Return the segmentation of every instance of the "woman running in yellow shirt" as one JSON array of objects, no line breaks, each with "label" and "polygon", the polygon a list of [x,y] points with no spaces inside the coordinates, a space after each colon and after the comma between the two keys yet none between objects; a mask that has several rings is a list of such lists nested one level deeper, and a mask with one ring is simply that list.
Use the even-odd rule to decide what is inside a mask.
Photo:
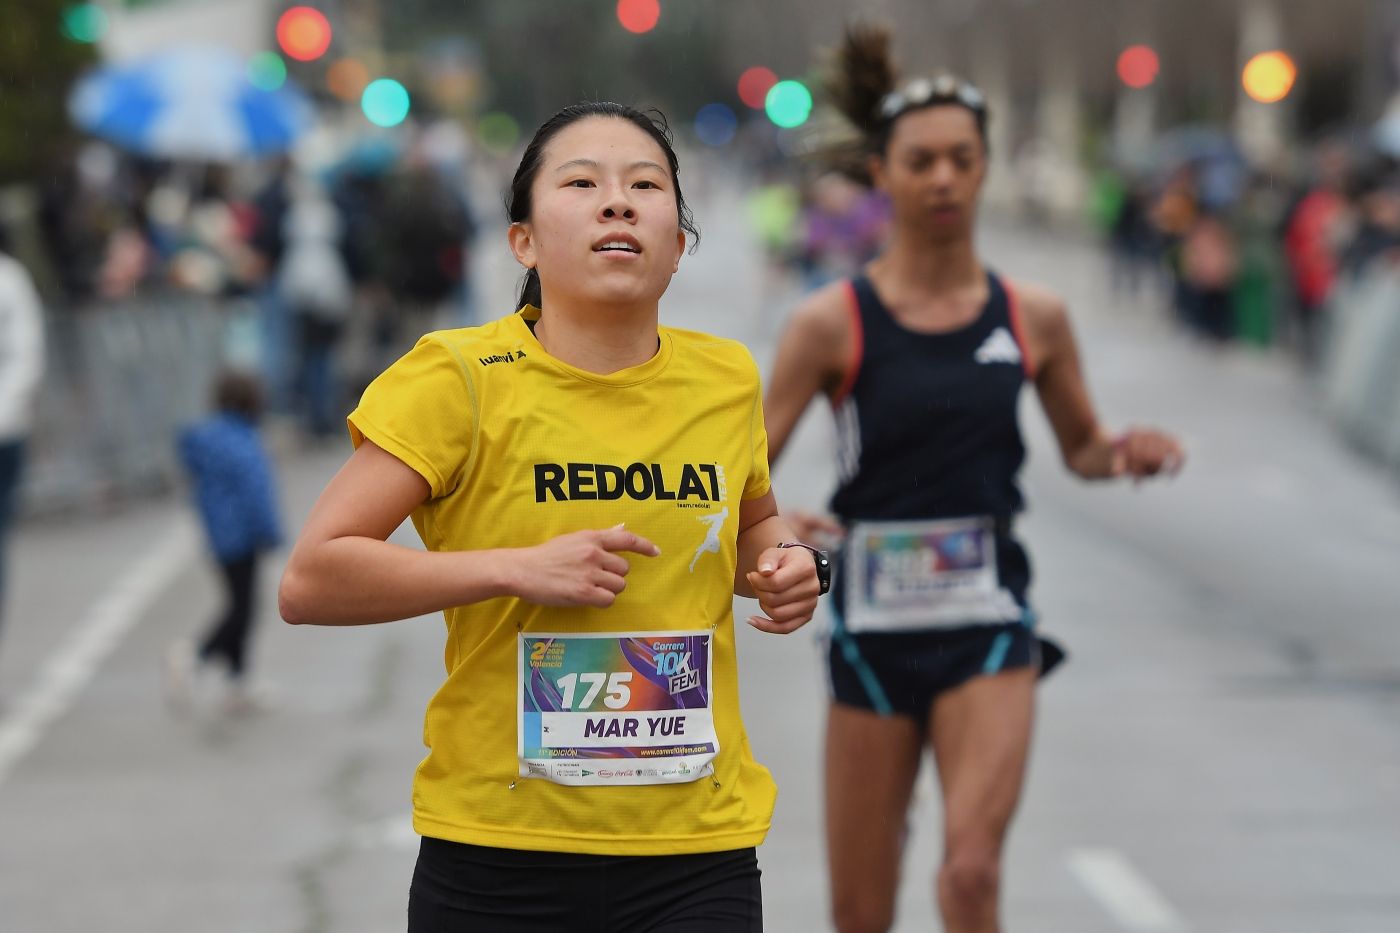
[{"label": "woman running in yellow shirt", "polygon": [[[414,827],[424,837],[409,897],[409,929],[414,932],[583,930],[748,933],[762,929],[756,848],[768,830],[775,793],[770,775],[751,755],[739,711],[731,594],[757,597],[761,613],[747,620],[762,631],[787,635],[809,621],[824,585],[821,554],[793,544],[770,489],[759,377],[748,351],[732,341],[658,325],[658,306],[695,228],[679,188],[676,157],[664,125],[617,103],[587,103],[566,108],[540,127],[522,159],[509,194],[510,246],[527,273],[518,313],[480,327],[431,333],[371,385],[349,420],[356,451],[320,497],[292,554],[279,595],[288,622],[351,625],[446,613],[446,679],[425,713],[427,754],[416,774]],[[384,540],[410,515],[427,551],[402,548]]]}]

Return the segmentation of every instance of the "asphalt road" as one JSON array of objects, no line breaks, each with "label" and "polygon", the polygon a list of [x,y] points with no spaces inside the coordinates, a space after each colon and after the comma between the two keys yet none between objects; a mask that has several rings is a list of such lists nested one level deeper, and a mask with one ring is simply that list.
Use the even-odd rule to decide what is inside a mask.
[{"label": "asphalt road", "polygon": [[[1095,398],[1110,424],[1157,423],[1179,432],[1191,448],[1189,469],[1172,483],[1089,487],[1062,471],[1042,414],[1029,396],[1023,418],[1032,453],[1024,481],[1031,506],[1022,527],[1036,567],[1035,599],[1047,630],[1068,646],[1072,660],[1043,686],[1030,783],[1010,845],[1006,883],[1007,929],[1053,933],[1369,933],[1400,929],[1400,507],[1395,481],[1344,449],[1318,415],[1305,383],[1282,357],[1197,346],[1174,332],[1153,300],[1113,299],[1099,253],[1077,238],[988,223],[984,252],[1002,271],[1056,287],[1070,300]],[[235,721],[206,710],[178,719],[162,706],[158,662],[165,644],[202,626],[217,606],[217,586],[184,503],[173,499],[129,504],[105,514],[21,527],[12,545],[8,607],[0,640],[0,928],[9,933],[84,933],[96,929],[150,933],[372,933],[400,929],[416,843],[408,821],[410,778],[421,754],[421,710],[442,676],[440,619],[345,630],[288,627],[275,620],[274,592],[284,553],[267,562],[255,668],[279,690],[275,711]],[[760,851],[770,931],[827,930],[819,768],[824,701],[817,624],[785,640],[740,627],[743,708],[753,745],[781,787],[774,829]],[[794,294],[767,281],[748,246],[737,202],[716,184],[696,203],[706,237],[662,304],[667,322],[738,337],[765,363]],[[935,930],[930,884],[938,856],[937,795],[926,767],[915,804],[897,930]],[[782,504],[819,507],[831,485],[829,416],[814,407],[774,477]],[[288,523],[294,529],[348,450],[348,443],[313,449],[287,448],[279,466]],[[481,249],[482,306],[509,310],[511,273],[498,247]]]}]

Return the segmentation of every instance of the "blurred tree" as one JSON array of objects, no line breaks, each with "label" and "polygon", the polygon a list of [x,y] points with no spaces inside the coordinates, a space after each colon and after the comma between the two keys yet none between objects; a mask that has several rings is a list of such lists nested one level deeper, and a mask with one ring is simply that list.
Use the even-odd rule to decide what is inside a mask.
[{"label": "blurred tree", "polygon": [[0,185],[31,180],[53,163],[56,150],[77,134],[69,118],[66,103],[69,89],[76,75],[96,58],[94,46],[67,38],[62,31],[62,11],[73,4],[70,0],[26,0],[4,3],[3,24],[0,28]]}]

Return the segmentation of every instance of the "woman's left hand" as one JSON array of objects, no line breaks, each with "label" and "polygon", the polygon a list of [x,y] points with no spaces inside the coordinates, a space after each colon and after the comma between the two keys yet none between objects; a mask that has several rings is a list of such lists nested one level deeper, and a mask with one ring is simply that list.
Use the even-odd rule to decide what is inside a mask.
[{"label": "woman's left hand", "polygon": [[804,547],[781,548],[773,547],[762,551],[757,562],[758,569],[745,575],[765,616],[749,616],[748,623],[761,631],[774,634],[790,634],[809,622],[816,608],[820,589],[815,560]]},{"label": "woman's left hand", "polygon": [[1165,473],[1175,476],[1185,463],[1185,451],[1175,437],[1155,429],[1135,428],[1126,431],[1114,441],[1112,472],[1114,476],[1129,476],[1139,479]]}]

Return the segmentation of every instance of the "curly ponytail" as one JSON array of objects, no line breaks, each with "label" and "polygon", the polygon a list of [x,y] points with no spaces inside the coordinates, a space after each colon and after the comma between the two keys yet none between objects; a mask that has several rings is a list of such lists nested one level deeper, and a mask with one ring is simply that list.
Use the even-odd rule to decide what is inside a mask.
[{"label": "curly ponytail", "polygon": [[826,95],[844,120],[837,121],[841,126],[828,127],[810,150],[829,168],[869,185],[868,160],[871,154],[884,154],[895,123],[906,113],[934,106],[955,105],[967,109],[973,115],[985,152],[988,146],[988,110],[982,93],[972,84],[947,73],[907,84],[893,101],[893,113],[886,110],[887,97],[895,91],[898,79],[890,48],[891,32],[887,26],[856,23],[848,27],[841,43],[832,56],[825,84]]},{"label": "curly ponytail", "polygon": [[826,87],[829,97],[845,118],[868,138],[874,138],[882,132],[884,121],[880,113],[881,101],[896,87],[896,73],[890,50],[891,35],[888,27],[857,23],[848,27],[841,45],[835,52],[832,72],[828,78]]},{"label": "curly ponytail", "polygon": [[839,47],[833,51],[823,85],[827,97],[841,116],[844,126],[829,129],[814,151],[817,159],[829,168],[865,185],[871,184],[867,163],[870,153],[882,151],[890,130],[880,113],[881,102],[896,86],[896,71],[890,50],[891,34],[887,26],[856,22],[848,27]]}]

